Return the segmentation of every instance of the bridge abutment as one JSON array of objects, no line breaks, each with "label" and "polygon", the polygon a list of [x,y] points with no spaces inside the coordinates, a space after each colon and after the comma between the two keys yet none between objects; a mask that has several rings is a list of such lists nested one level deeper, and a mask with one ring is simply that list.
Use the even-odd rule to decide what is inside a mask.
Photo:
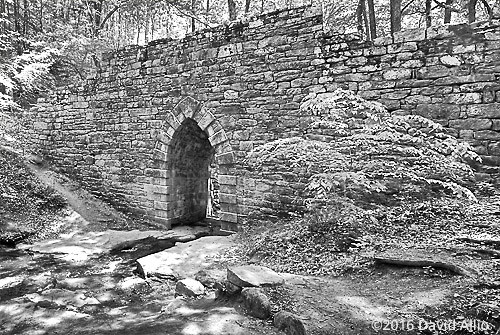
[{"label": "bridge abutment", "polygon": [[[368,99],[379,100],[395,113],[421,115],[439,122],[459,138],[469,142],[488,165],[483,172],[499,172],[500,160],[500,64],[500,22],[419,29],[381,38],[371,42],[362,41],[354,35],[336,35],[323,33],[322,13],[314,7],[304,7],[263,15],[250,20],[199,32],[182,40],[157,40],[143,47],[131,46],[105,56],[101,70],[81,87],[69,87],[40,102],[31,112],[32,123],[29,136],[36,150],[48,158],[91,191],[98,193],[120,208],[139,212],[168,226],[184,221],[189,222],[201,217],[206,200],[205,188],[201,187],[208,175],[206,168],[212,153],[219,169],[218,175],[221,221],[237,225],[251,212],[268,214],[284,208],[284,212],[296,208],[297,193],[307,176],[294,176],[286,166],[280,167],[282,175],[270,175],[262,171],[253,171],[245,165],[245,156],[257,146],[278,139],[304,135],[304,131],[316,117],[300,111],[300,101],[310,93],[331,92],[338,88],[349,89]],[[324,134],[316,134],[320,140]]]}]

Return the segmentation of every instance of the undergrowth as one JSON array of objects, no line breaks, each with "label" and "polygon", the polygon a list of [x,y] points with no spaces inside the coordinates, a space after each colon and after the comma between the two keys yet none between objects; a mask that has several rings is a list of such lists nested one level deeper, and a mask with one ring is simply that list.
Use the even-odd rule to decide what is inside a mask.
[{"label": "undergrowth", "polygon": [[66,202],[64,198],[40,181],[29,169],[24,163],[21,157],[16,153],[0,148],[0,232],[7,232],[12,233],[12,231],[27,232],[32,238],[43,234],[44,228],[52,223],[53,219],[57,217],[66,206]]}]

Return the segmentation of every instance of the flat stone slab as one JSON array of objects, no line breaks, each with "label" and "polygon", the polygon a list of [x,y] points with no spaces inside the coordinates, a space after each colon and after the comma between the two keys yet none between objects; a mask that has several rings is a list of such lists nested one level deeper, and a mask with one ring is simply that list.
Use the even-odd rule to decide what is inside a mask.
[{"label": "flat stone slab", "polygon": [[417,249],[393,249],[375,254],[373,258],[377,263],[391,264],[396,265],[419,267],[432,267],[450,270],[451,271],[464,276],[473,277],[477,276],[477,273],[473,270],[461,264],[450,255],[443,253],[439,253]]},{"label": "flat stone slab", "polygon": [[59,254],[59,257],[68,261],[85,261],[94,255],[109,251],[126,242],[152,237],[159,239],[174,239],[177,241],[194,239],[195,235],[208,228],[202,227],[187,227],[185,226],[164,231],[154,230],[141,231],[137,230],[127,231],[109,230],[101,232],[62,234],[60,238],[41,241],[33,244],[20,244],[18,247],[22,249],[27,249],[42,253],[50,253]]},{"label": "flat stone slab", "polygon": [[172,248],[156,253],[137,259],[137,268],[139,273],[145,278],[152,277],[180,279],[187,278],[193,278],[197,272],[211,267],[214,263],[214,259],[228,248],[234,245],[234,236],[207,236],[196,240],[184,243],[178,243]]},{"label": "flat stone slab", "polygon": [[231,267],[227,269],[227,280],[233,284],[242,287],[271,287],[281,285],[284,283],[284,278],[280,275],[274,271],[266,267],[257,265],[245,265],[243,266],[239,266]]}]

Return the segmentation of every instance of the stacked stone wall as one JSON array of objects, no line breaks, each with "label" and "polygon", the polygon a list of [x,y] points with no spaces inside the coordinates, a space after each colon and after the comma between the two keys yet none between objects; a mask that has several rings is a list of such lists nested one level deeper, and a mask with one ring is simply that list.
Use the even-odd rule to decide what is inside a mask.
[{"label": "stacked stone wall", "polygon": [[326,90],[331,90],[339,86],[353,90],[365,98],[379,101],[396,113],[421,115],[436,121],[449,128],[452,134],[472,144],[476,152],[482,156],[487,172],[497,172],[500,164],[500,28],[497,23],[482,23],[474,25],[445,26],[402,32],[392,37],[380,38],[371,43],[362,42],[353,37],[323,38],[321,47],[325,62],[324,76],[319,80],[326,85]]},{"label": "stacked stone wall", "polygon": [[500,165],[500,88],[498,84],[500,65],[500,26],[494,23],[474,26],[452,26],[407,32],[368,43],[349,35],[334,36],[323,33],[321,11],[314,7],[305,7],[262,15],[251,20],[200,32],[181,40],[157,40],[143,47],[128,47],[104,57],[100,71],[82,86],[59,91],[32,110],[31,139],[38,150],[89,189],[102,195],[119,207],[139,212],[168,225],[176,222],[184,200],[180,198],[172,165],[172,141],[182,129],[183,122],[189,118],[205,133],[219,169],[220,215],[223,222],[237,223],[249,213],[294,210],[301,200],[297,198],[305,179],[285,166],[281,167],[282,173],[275,175],[249,170],[243,161],[247,153],[257,146],[276,139],[304,135],[314,116],[299,111],[300,102],[309,93],[331,92],[339,87],[350,89],[369,99],[379,100],[396,113],[409,113],[427,116],[447,126],[455,135],[470,142],[493,171]]}]

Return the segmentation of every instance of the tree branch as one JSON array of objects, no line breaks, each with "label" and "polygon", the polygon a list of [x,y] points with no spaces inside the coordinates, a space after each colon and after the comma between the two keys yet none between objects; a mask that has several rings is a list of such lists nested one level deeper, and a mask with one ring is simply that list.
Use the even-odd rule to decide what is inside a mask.
[{"label": "tree branch", "polygon": [[207,22],[203,20],[199,19],[200,18],[193,14],[192,13],[186,12],[178,6],[176,4],[172,3],[169,2],[168,5],[172,7],[174,9],[178,11],[181,15],[191,18],[199,23],[200,23],[206,26],[207,27],[211,27],[211,25]]},{"label": "tree branch", "polygon": [[433,0],[434,2],[437,6],[433,8],[441,7],[439,8],[447,9],[453,12],[459,12],[461,11],[454,8],[452,7],[454,6],[450,6],[446,4],[444,4],[442,3],[437,0]]},{"label": "tree branch", "polygon": [[122,5],[116,5],[113,9],[108,12],[102,21],[99,27],[98,28],[99,30],[103,29],[105,24],[111,17]]},{"label": "tree branch", "polygon": [[408,7],[416,0],[412,0],[406,4],[402,9],[401,12],[403,13],[407,8],[408,10]]},{"label": "tree branch", "polygon": [[491,20],[493,14],[492,9],[488,2],[486,1],[488,0],[481,0],[481,1],[486,9],[490,20]]}]

